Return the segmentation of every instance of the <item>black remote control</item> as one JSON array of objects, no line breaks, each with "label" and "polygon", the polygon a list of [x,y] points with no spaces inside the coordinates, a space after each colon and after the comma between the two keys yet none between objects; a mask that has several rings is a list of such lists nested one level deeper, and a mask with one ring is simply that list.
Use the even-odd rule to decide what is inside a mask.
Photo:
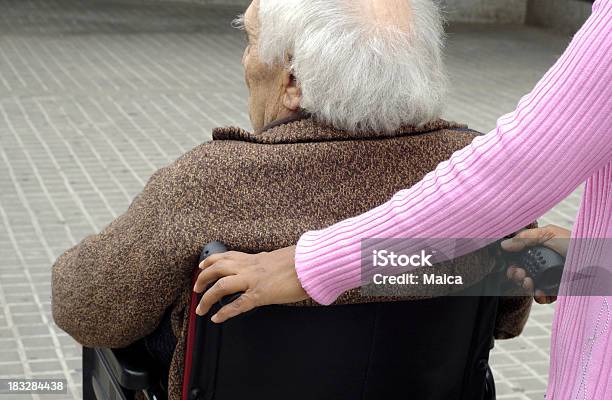
[{"label": "black remote control", "polygon": [[528,277],[533,279],[535,288],[541,290],[547,295],[555,297],[558,293],[565,262],[565,258],[557,252],[545,246],[534,246],[526,249],[519,253],[514,254],[505,252],[509,258],[509,263],[524,269]]}]

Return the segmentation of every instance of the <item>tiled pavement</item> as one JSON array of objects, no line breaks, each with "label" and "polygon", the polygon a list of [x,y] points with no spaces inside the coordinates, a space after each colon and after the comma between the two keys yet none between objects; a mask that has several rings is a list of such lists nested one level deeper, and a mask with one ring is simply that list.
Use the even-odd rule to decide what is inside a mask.
[{"label": "tiled pavement", "polygon": [[[76,343],[52,324],[50,313],[50,264],[60,253],[86,235],[97,231],[123,211],[153,172],[197,144],[209,139],[212,127],[231,124],[249,127],[240,61],[243,37],[228,26],[232,16],[241,11],[237,8],[154,1],[0,0],[0,377],[65,377],[69,381],[70,399],[80,398],[80,349]],[[512,110],[518,99],[532,86],[565,47],[568,38],[533,28],[467,25],[450,26],[448,60],[453,86],[446,117],[464,122],[484,132],[493,127],[497,116]],[[500,399],[541,399],[545,385],[552,307],[536,306],[523,337],[498,344],[492,355]],[[541,220],[570,226],[576,212],[579,194],[574,194]]]}]

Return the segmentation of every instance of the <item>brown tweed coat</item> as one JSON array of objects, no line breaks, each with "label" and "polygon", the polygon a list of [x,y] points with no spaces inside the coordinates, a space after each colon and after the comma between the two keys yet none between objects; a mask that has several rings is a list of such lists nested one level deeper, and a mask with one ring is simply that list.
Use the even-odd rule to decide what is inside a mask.
[{"label": "brown tweed coat", "polygon": [[[394,193],[415,183],[455,151],[468,145],[476,134],[463,126],[440,120],[420,128],[406,127],[393,134],[373,133],[350,133],[319,125],[310,117],[284,121],[257,133],[250,133],[238,128],[222,128],[214,130],[212,142],[198,146],[167,167],[156,172],[126,212],[97,235],[90,236],[61,256],[53,266],[52,309],[56,323],[83,345],[94,347],[124,347],[154,331],[167,308],[172,309],[172,328],[178,342],[172,362],[169,381],[170,400],[179,400],[184,358],[184,341],[186,334],[185,311],[191,288],[190,281],[201,247],[210,241],[220,240],[233,250],[249,252],[267,251],[294,244],[305,230],[319,229],[364,212],[388,200]],[[496,332],[497,337],[510,337],[520,333],[529,312],[531,298],[516,298],[503,304],[504,313],[498,320]],[[482,251],[465,257],[459,267],[463,276],[475,282],[492,269],[492,260]],[[342,296],[339,302],[365,302],[356,291]]]}]

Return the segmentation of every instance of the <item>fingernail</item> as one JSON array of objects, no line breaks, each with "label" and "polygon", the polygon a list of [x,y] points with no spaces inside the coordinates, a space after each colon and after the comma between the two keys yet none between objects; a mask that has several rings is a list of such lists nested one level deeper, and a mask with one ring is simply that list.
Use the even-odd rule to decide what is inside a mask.
[{"label": "fingernail", "polygon": [[512,242],[512,240],[510,239],[506,239],[501,242],[501,247],[505,249],[505,247],[511,244]]},{"label": "fingernail", "polygon": [[216,314],[212,316],[211,319],[212,322],[217,323],[219,322],[219,316],[218,318],[217,314]]},{"label": "fingernail", "polygon": [[197,306],[196,310],[196,314],[199,315],[201,315],[201,307],[199,306]]}]

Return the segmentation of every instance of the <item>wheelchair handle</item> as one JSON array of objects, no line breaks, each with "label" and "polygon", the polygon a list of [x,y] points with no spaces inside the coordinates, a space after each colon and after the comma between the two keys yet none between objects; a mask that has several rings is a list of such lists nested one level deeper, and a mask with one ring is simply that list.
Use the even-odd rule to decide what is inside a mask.
[{"label": "wheelchair handle", "polygon": [[223,253],[228,251],[225,245],[222,243],[218,241],[213,241],[204,246],[199,259],[199,263],[200,263],[210,256],[214,254]]},{"label": "wheelchair handle", "polygon": [[[214,241],[207,244],[203,249],[200,255],[199,262],[200,263],[210,256],[214,254],[224,253],[228,251],[227,247],[222,243],[218,241]],[[229,304],[235,300],[243,294],[243,292],[233,294],[224,297],[217,303],[222,307]],[[208,286],[210,288],[214,283]]]}]

